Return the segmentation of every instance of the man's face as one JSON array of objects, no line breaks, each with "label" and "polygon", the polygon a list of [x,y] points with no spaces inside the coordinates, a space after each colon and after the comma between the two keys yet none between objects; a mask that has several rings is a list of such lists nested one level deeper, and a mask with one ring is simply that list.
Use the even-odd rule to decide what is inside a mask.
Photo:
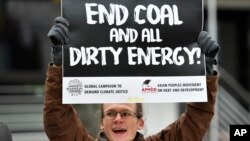
[{"label": "man's face", "polygon": [[103,129],[106,135],[110,141],[130,141],[134,140],[137,130],[142,129],[144,124],[144,123],[143,119],[138,119],[136,116],[136,104],[104,104],[103,106],[104,116],[100,125],[101,129]]}]

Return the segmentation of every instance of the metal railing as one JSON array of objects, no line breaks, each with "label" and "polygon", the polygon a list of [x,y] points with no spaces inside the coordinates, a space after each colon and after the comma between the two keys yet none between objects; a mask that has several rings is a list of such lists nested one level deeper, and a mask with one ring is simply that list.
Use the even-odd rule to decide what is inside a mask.
[{"label": "metal railing", "polygon": [[43,87],[38,85],[3,85],[1,86],[0,87],[0,121],[5,122],[9,127],[12,133],[17,132],[34,132],[43,131],[42,119],[43,115]]}]

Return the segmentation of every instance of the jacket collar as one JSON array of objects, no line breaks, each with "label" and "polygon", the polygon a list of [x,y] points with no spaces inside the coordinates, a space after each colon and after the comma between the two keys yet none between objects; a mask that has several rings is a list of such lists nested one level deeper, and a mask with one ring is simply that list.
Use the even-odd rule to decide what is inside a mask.
[{"label": "jacket collar", "polygon": [[[99,133],[97,139],[97,141],[109,141],[104,132],[102,131],[100,132]],[[143,141],[144,139],[143,133],[142,135],[139,131],[138,133],[137,131],[136,136],[134,140],[135,141]]]}]

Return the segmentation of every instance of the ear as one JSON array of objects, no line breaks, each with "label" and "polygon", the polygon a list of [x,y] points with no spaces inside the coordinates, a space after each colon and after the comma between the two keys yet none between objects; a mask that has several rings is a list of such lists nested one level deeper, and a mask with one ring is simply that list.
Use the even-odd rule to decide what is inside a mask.
[{"label": "ear", "polygon": [[138,119],[137,123],[138,121],[137,126],[137,130],[139,130],[143,129],[144,125],[144,120],[142,119]]},{"label": "ear", "polygon": [[104,128],[104,124],[102,119],[101,122],[99,124],[100,129],[103,130]]}]

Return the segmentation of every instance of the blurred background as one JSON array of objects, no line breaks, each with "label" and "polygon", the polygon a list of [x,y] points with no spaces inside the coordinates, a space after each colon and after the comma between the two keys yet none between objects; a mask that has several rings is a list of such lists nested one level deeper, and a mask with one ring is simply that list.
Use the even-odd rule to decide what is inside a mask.
[{"label": "blurred background", "polygon": [[[50,45],[46,35],[54,21],[54,18],[60,15],[60,0],[1,0],[0,3],[0,121],[5,122],[8,126],[12,134],[13,141],[49,141],[43,129],[43,94],[44,84],[47,66],[50,60]],[[207,134],[204,138],[204,141],[229,141],[229,125],[236,124],[250,124],[250,41],[250,0],[204,0],[205,10],[204,17],[205,19],[204,28],[213,38],[217,40],[221,47],[221,51],[218,57],[219,62],[218,69],[220,72],[219,90],[217,100],[215,116]],[[155,133],[176,119],[184,109],[185,104],[181,103],[170,103],[168,104],[144,104],[146,117],[146,127],[143,132],[146,136]],[[74,105],[79,113],[82,120],[86,125],[92,135],[95,136],[98,130],[98,115],[96,115],[97,105]],[[159,112],[159,107],[164,110]]]}]

